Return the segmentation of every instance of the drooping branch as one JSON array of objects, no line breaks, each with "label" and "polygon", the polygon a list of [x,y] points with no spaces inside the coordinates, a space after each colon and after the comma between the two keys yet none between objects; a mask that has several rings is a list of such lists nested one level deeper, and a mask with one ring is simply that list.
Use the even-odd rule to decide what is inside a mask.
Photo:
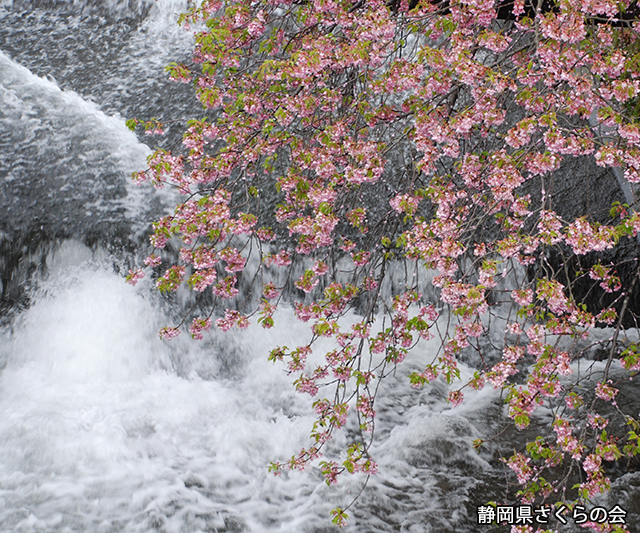
[{"label": "drooping branch", "polygon": [[[299,320],[309,325],[309,338],[299,346],[274,348],[269,359],[285,364],[297,391],[312,396],[316,417],[310,445],[287,461],[271,465],[275,471],[313,466],[337,431],[354,428],[362,437],[339,456],[318,463],[327,484],[334,484],[343,472],[373,474],[378,468],[369,453],[381,384],[422,340],[437,337],[438,346],[415,354],[420,366],[408,375],[412,387],[420,388],[438,379],[446,383],[452,408],[485,385],[504,390],[510,418],[518,429],[529,426],[534,412],[542,406],[554,415],[552,430],[507,461],[528,499],[554,497],[553,488],[575,481],[585,499],[606,490],[609,481],[600,464],[621,452],[601,433],[606,415],[594,421],[586,418],[581,380],[569,379],[586,350],[579,343],[602,328],[619,322],[630,309],[621,296],[620,264],[600,264],[597,255],[640,233],[640,215],[619,202],[597,219],[589,208],[565,217],[559,210],[549,186],[564,162],[583,157],[605,169],[619,168],[624,180],[640,184],[640,131],[634,111],[640,92],[640,66],[636,60],[638,36],[632,28],[613,29],[616,4],[609,2],[611,18],[594,28],[578,4],[529,3],[418,3],[404,16],[389,16],[389,6],[399,11],[400,2],[262,1],[205,1],[183,20],[208,23],[196,36],[195,69],[171,66],[172,77],[195,85],[199,98],[214,118],[191,122],[183,140],[188,153],[182,158],[158,150],[140,177],[157,185],[172,184],[188,195],[173,214],[155,223],[152,244],[158,251],[146,261],[151,268],[171,263],[156,273],[160,290],[175,291],[184,282],[214,303],[204,316],[194,316],[189,333],[201,339],[209,328],[247,327],[253,314],[263,328],[274,327],[276,307],[287,298]],[[623,352],[610,351],[632,373],[640,368],[639,347],[629,341]],[[599,401],[614,402],[618,390],[604,379],[593,390]],[[602,304],[589,308],[576,294],[579,282]],[[476,365],[472,379],[456,384],[463,362]],[[566,472],[552,483],[542,481],[563,460]],[[571,256],[590,258],[586,268],[572,268]],[[519,24],[491,24],[514,13],[521,17]],[[163,250],[170,240],[180,248],[179,260]],[[259,295],[245,307],[239,302],[247,294]],[[179,333],[176,328],[163,331],[165,339]],[[625,336],[622,324],[615,343]],[[578,470],[587,476],[572,480]]]}]

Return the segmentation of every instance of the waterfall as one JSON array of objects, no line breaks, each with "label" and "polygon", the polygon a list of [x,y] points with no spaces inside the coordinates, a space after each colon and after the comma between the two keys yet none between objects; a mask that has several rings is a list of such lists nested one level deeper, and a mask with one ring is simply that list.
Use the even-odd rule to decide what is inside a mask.
[{"label": "waterfall", "polygon": [[[156,332],[175,318],[170,306],[157,295],[149,278],[134,287],[125,284],[122,276],[137,251],[146,247],[147,223],[175,202],[170,192],[159,194],[130,184],[129,172],[143,169],[146,157],[155,144],[170,146],[180,138],[183,120],[202,113],[189,88],[168,83],[162,66],[188,56],[193,36],[175,26],[175,16],[187,3],[174,1],[6,1],[0,2],[0,204],[0,270],[3,285],[0,330],[0,533],[17,531],[78,532],[243,532],[318,533],[330,530],[329,509],[347,505],[361,489],[364,478],[350,475],[336,487],[326,487],[316,469],[274,477],[266,471],[270,461],[285,461],[307,443],[314,417],[309,398],[296,393],[284,368],[266,361],[269,349],[278,345],[298,346],[308,343],[310,332],[285,305],[276,315],[276,327],[267,331],[256,326],[240,333],[210,332],[202,342],[191,341],[186,334],[170,342],[161,341]],[[468,402],[454,409],[445,402],[449,387],[439,381],[419,391],[409,389],[407,376],[437,350],[436,340],[422,343],[381,389],[376,445],[371,449],[381,468],[353,509],[348,532],[437,531],[476,532],[475,505],[504,495],[504,478],[493,460],[494,448],[480,454],[472,449],[471,440],[495,429],[500,411],[498,393],[490,389],[468,393]],[[170,122],[167,139],[144,138],[145,144],[125,128],[125,118],[155,118]],[[355,434],[355,429],[331,442],[327,454],[345,447]],[[319,344],[315,356],[331,346]]]},{"label": "waterfall", "polygon": [[[154,531],[165,527],[169,531],[262,531],[288,520],[322,520],[328,509],[321,501],[303,517],[287,499],[289,491],[299,491],[298,500],[306,500],[305,487],[314,487],[306,473],[288,481],[267,475],[266,464],[303,445],[311,418],[308,407],[295,395],[289,379],[263,357],[264,336],[252,335],[216,343],[193,344],[187,340],[167,345],[156,334],[166,317],[147,286],[133,288],[99,262],[96,254],[79,243],[67,242],[50,259],[52,273],[33,298],[33,303],[0,338],[7,364],[0,378],[0,478],[3,489],[0,504],[0,530],[99,531],[120,523],[123,531]],[[217,350],[234,352],[236,356],[223,367]],[[229,364],[239,368],[230,374]],[[201,361],[194,369],[191,360]]]}]

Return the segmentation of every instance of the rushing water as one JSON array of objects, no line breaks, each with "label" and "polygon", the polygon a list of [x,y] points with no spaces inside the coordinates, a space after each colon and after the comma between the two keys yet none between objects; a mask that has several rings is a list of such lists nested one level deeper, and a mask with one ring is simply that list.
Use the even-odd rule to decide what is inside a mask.
[{"label": "rushing water", "polygon": [[[122,274],[132,251],[143,244],[147,221],[172,200],[130,185],[128,173],[143,166],[150,149],[124,127],[125,116],[177,121],[164,143],[174,143],[182,119],[200,112],[189,90],[166,81],[163,65],[187,57],[192,37],[175,26],[173,14],[186,5],[166,0],[151,3],[0,2],[0,260],[3,318],[0,346],[0,532],[330,532],[328,511],[351,502],[364,480],[354,476],[329,489],[314,470],[275,477],[266,472],[269,461],[285,459],[306,444],[313,418],[308,399],[294,393],[289,376],[265,359],[270,346],[305,344],[309,332],[286,308],[279,313],[274,330],[210,335],[199,343],[182,337],[169,343],[158,340],[157,329],[171,322],[171,314],[146,280],[134,288],[123,283]],[[381,468],[350,512],[349,532],[476,532],[475,505],[505,496],[505,476],[496,458],[512,452],[494,447],[480,455],[472,449],[471,440],[499,430],[500,402],[496,392],[488,389],[467,396],[469,401],[454,409],[446,404],[447,387],[439,382],[418,392],[408,389],[406,375],[437,347],[425,342],[382,389],[374,455]],[[332,446],[343,446],[350,436],[342,436]]]},{"label": "rushing water", "polygon": [[[337,489],[328,489],[312,471],[276,478],[266,472],[268,461],[285,458],[303,445],[313,419],[306,400],[293,392],[290,379],[265,359],[266,348],[277,343],[294,344],[306,334],[287,311],[277,318],[280,326],[267,334],[252,329],[240,336],[211,337],[203,343],[159,341],[156,332],[166,317],[146,286],[133,287],[123,284],[121,277],[105,269],[88,248],[69,241],[49,260],[51,272],[30,307],[3,338],[7,363],[0,379],[0,531],[325,531],[329,509],[351,498],[363,480],[349,480]],[[468,501],[483,472],[492,468],[471,449],[469,438],[479,434],[465,410],[450,411],[442,400],[443,388],[407,395],[406,382],[399,381],[388,388],[387,405],[381,409],[381,442],[376,455],[383,473],[374,481],[356,512],[355,531],[459,531],[470,522]],[[491,393],[478,398],[474,411],[490,412]]]}]

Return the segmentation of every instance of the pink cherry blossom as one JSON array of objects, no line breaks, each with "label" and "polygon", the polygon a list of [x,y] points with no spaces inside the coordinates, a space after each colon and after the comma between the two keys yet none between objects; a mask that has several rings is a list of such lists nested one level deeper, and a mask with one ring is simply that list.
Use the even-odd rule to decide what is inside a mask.
[{"label": "pink cherry blossom", "polygon": [[[607,266],[595,258],[640,234],[640,216],[631,204],[598,205],[592,213],[562,208],[555,171],[591,161],[631,184],[640,182],[640,134],[633,106],[640,95],[640,71],[636,56],[639,38],[634,28],[614,23],[622,6],[612,0],[583,0],[532,9],[523,1],[464,0],[444,7],[436,3],[396,1],[339,2],[332,0],[297,2],[204,0],[179,17],[195,36],[192,61],[168,65],[170,78],[192,85],[208,116],[187,122],[180,151],[156,150],[134,179],[183,193],[176,207],[153,223],[152,248],[145,263],[161,291],[174,292],[186,286],[214,306],[209,312],[220,330],[247,327],[254,313],[260,326],[271,329],[278,305],[292,306],[294,316],[308,329],[309,344],[295,349],[276,348],[269,357],[292,375],[297,392],[326,397],[314,402],[313,445],[270,467],[275,472],[308,467],[324,453],[335,456],[318,464],[326,482],[332,486],[345,473],[375,474],[379,466],[372,457],[377,402],[389,390],[378,382],[412,360],[408,383],[418,389],[437,379],[449,382],[448,400],[455,406],[488,383],[503,390],[508,417],[518,429],[531,428],[531,416],[539,406],[553,417],[554,440],[546,431],[507,462],[523,486],[522,501],[536,501],[566,487],[567,480],[553,479],[562,460],[579,461],[587,478],[578,488],[583,499],[609,487],[598,465],[621,455],[613,440],[598,435],[608,420],[595,411],[605,400],[619,410],[608,364],[604,378],[565,380],[592,345],[611,352],[621,363],[618,372],[638,370],[640,359],[623,326],[628,317],[626,284],[635,267],[614,251]],[[360,428],[345,450],[324,447],[334,433]],[[213,319],[182,316],[195,338],[203,338]],[[127,125],[158,133],[165,127],[156,120],[131,119]],[[464,372],[459,360],[479,362],[463,383],[454,383]],[[595,325],[623,328],[605,341]],[[135,283],[145,271],[132,268],[127,281]],[[178,328],[164,328],[162,338],[177,336]],[[308,356],[321,342],[325,347],[316,359]],[[344,523],[344,510],[336,509],[333,521]],[[587,410],[584,400],[594,394],[598,401]],[[527,524],[513,530],[531,531]]]}]

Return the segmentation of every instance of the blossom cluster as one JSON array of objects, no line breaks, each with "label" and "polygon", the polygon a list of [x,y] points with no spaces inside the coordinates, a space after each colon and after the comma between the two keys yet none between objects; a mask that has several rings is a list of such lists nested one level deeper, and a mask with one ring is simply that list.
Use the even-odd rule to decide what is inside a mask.
[{"label": "blossom cluster", "polygon": [[[440,348],[409,376],[416,389],[440,378],[451,384],[460,376],[459,356],[473,350],[484,361],[472,379],[447,393],[451,409],[465,401],[465,387],[478,390],[486,383],[506,391],[508,414],[517,428],[527,428],[536,409],[545,405],[553,414],[553,438],[537,440],[507,461],[527,500],[552,493],[541,474],[562,464],[578,464],[585,475],[580,496],[589,499],[609,485],[601,463],[621,456],[615,441],[595,434],[608,418],[589,407],[573,375],[573,363],[582,356],[577,342],[588,338],[596,324],[621,327],[627,306],[617,265],[590,264],[587,274],[556,267],[550,258],[569,254],[590,259],[640,231],[640,215],[621,205],[607,221],[590,212],[565,221],[548,190],[550,174],[572,157],[589,157],[602,167],[619,167],[630,184],[640,182],[640,131],[637,125],[640,66],[636,59],[637,35],[624,25],[588,23],[598,17],[617,18],[625,4],[603,1],[558,2],[558,9],[543,11],[518,0],[501,9],[491,0],[453,2],[444,10],[435,2],[357,2],[262,0],[252,2],[204,0],[179,18],[195,32],[194,68],[175,63],[167,67],[172,80],[191,84],[210,118],[189,121],[180,155],[159,150],[149,157],[147,170],[135,174],[137,181],[174,187],[186,196],[173,213],[154,223],[151,244],[156,250],[145,262],[161,291],[177,291],[183,283],[215,301],[210,317],[192,317],[190,333],[201,339],[213,325],[223,331],[247,327],[254,312],[263,328],[273,327],[275,309],[288,296],[298,319],[309,324],[309,342],[293,349],[278,346],[268,357],[285,365],[297,391],[316,398],[312,446],[271,468],[276,472],[316,464],[330,486],[345,472],[373,475],[378,468],[370,453],[376,417],[377,384],[421,342],[439,334]],[[337,459],[318,462],[331,436],[357,419],[363,437]],[[577,278],[594,284],[594,289],[614,298],[598,309],[589,308],[573,291]],[[640,368],[637,345],[622,345],[617,333],[606,347],[631,372]],[[608,369],[591,385],[598,402],[620,410]],[[486,325],[492,317],[507,317],[504,345],[487,355]],[[319,338],[332,340],[334,346],[318,357],[310,357]],[[432,296],[419,294],[419,279],[429,275]],[[389,273],[401,262],[407,277],[399,284]],[[145,271],[132,269],[127,280],[134,285]],[[335,509],[334,522],[343,524],[346,509]],[[178,328],[163,328],[162,338],[177,336]],[[508,7],[513,24],[498,23]],[[180,248],[178,261],[169,260],[173,247]],[[631,441],[626,455],[640,453]],[[346,315],[356,308],[357,324]],[[241,295],[239,282],[252,285]]]}]

